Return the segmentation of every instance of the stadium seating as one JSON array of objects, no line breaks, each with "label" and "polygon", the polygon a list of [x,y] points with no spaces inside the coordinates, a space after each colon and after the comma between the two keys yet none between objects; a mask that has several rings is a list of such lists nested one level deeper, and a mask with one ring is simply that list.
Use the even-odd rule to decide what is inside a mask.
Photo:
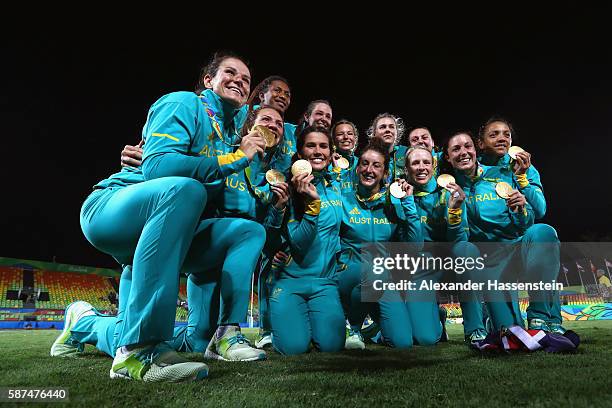
[{"label": "stadium seating", "polygon": [[[85,300],[102,312],[111,311],[111,304],[107,297],[110,292],[115,290],[107,277],[99,275],[70,272],[61,272],[42,270],[34,271],[34,280],[35,292],[49,292],[49,301],[36,300],[36,310],[21,310],[24,306],[22,300],[7,300],[7,292],[11,290],[18,291],[22,289],[24,276],[22,268],[11,266],[0,266],[0,310],[0,321],[19,321],[30,315],[34,315],[38,321],[58,322],[64,319],[64,309],[75,300]],[[583,293],[562,296],[562,304],[573,306],[585,306],[604,303],[604,299],[600,296]],[[463,316],[459,303],[449,303],[443,305],[447,310],[449,319],[457,319]],[[176,307],[176,322],[187,322],[188,312],[184,307]],[[185,279],[180,283],[178,297],[179,303],[187,300]],[[528,305],[528,299],[520,299],[520,308],[524,313]],[[255,295],[255,308],[257,303]],[[118,277],[113,278],[118,282]]]},{"label": "stadium seating", "polygon": [[12,290],[18,290],[22,288],[22,284],[23,276],[21,268],[7,267],[0,267],[0,292],[1,296],[0,301],[0,308],[19,308],[23,307],[23,302],[19,300],[7,300],[7,291]]},{"label": "stadium seating", "polygon": [[114,290],[107,278],[99,275],[63,272],[35,271],[35,290],[48,291],[50,300],[48,301],[36,301],[36,307],[42,309],[63,309],[75,300],[83,300],[90,303],[99,310],[108,310],[112,307],[107,297],[108,293]]}]

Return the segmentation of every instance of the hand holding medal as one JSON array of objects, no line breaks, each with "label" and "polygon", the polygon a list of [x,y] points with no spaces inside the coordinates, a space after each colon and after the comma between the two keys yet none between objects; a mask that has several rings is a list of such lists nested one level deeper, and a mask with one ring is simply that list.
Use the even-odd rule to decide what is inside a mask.
[{"label": "hand holding medal", "polygon": [[250,162],[256,154],[263,155],[264,151],[266,147],[266,141],[262,135],[259,131],[253,128],[247,135],[243,137],[240,144],[240,148],[245,154]]},{"label": "hand holding medal", "polygon": [[506,204],[513,212],[517,212],[519,208],[523,208],[526,203],[525,196],[518,191],[513,189],[511,185],[505,182],[500,182],[496,184],[495,189],[498,195],[502,198],[506,200]]},{"label": "hand holding medal", "polygon": [[339,168],[343,170],[348,169],[350,165],[348,160],[344,157],[337,153],[333,153],[332,158],[333,166]]},{"label": "hand holding medal", "polygon": [[293,176],[291,180],[297,193],[302,194],[313,200],[317,200],[320,199],[315,186],[310,182],[315,179],[312,173],[312,167],[309,161],[301,159],[294,162],[291,168],[291,172]]},{"label": "hand holding medal", "polygon": [[413,195],[413,186],[403,179],[398,179],[389,186],[390,194],[394,197],[399,199],[403,199],[405,197]]},{"label": "hand holding medal", "polygon": [[516,175],[525,174],[528,169],[531,165],[531,155],[526,151],[520,147],[516,146],[511,146],[508,151],[509,156],[514,160],[513,166],[513,170]]}]

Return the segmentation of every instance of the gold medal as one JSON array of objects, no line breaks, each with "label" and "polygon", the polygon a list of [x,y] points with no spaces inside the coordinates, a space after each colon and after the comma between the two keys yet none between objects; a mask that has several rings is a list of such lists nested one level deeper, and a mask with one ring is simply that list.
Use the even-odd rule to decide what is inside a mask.
[{"label": "gold medal", "polygon": [[347,169],[349,166],[350,165],[348,160],[345,158],[344,157],[340,157],[336,162],[339,168],[343,169]]},{"label": "gold medal", "polygon": [[440,187],[445,188],[446,188],[449,183],[455,183],[455,179],[452,175],[446,174],[440,174],[437,179],[437,183]]},{"label": "gold medal", "polygon": [[260,125],[256,125],[250,130],[252,131],[256,131],[261,134],[264,139],[266,144],[266,148],[269,148],[275,146],[276,142],[276,135],[271,130],[264,126]]},{"label": "gold medal", "polygon": [[511,146],[508,151],[509,156],[513,159],[516,160],[516,157],[517,153],[524,152],[524,151],[525,150],[518,146]]},{"label": "gold medal", "polygon": [[510,197],[510,195],[513,191],[513,189],[511,185],[506,182],[500,182],[496,184],[495,189],[497,193],[501,198],[506,199]]},{"label": "gold medal", "polygon": [[389,187],[390,194],[394,197],[400,199],[404,198],[407,194],[402,188],[398,182],[393,182]]},{"label": "gold medal", "polygon": [[285,182],[285,176],[279,171],[274,169],[270,169],[265,173],[265,177],[267,181],[270,185],[275,185],[282,182]]},{"label": "gold medal", "polygon": [[295,176],[302,174],[306,174],[308,175],[312,173],[312,167],[309,161],[301,159],[299,160],[298,160],[292,165],[291,169],[291,173]]}]

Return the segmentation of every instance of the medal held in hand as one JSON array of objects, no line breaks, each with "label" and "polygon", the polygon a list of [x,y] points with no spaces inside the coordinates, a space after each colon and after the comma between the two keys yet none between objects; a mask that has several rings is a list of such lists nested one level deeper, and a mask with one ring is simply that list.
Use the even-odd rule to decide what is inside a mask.
[{"label": "medal held in hand", "polygon": [[496,184],[495,189],[497,193],[501,198],[505,199],[509,198],[513,190],[512,186],[506,182],[500,182]]},{"label": "medal held in hand", "polygon": [[398,182],[395,182],[391,184],[389,188],[390,194],[394,197],[398,199],[400,199],[404,198],[407,194],[402,188]]},{"label": "medal held in hand", "polygon": [[517,153],[524,152],[524,151],[525,150],[518,146],[511,146],[508,151],[509,156],[513,159],[516,160],[516,157]]},{"label": "medal held in hand", "polygon": [[291,173],[295,176],[299,175],[300,174],[306,174],[308,175],[312,173],[312,167],[310,163],[306,160],[301,159],[297,161],[292,165],[291,169]]},{"label": "medal held in hand", "polygon": [[343,169],[347,169],[349,166],[349,161],[344,157],[340,157],[336,162],[339,168]]},{"label": "medal held in hand", "polygon": [[440,187],[445,188],[446,188],[449,183],[455,183],[455,179],[452,175],[446,174],[440,174],[437,179],[437,183]]},{"label": "medal held in hand", "polygon": [[252,131],[256,131],[261,134],[264,139],[266,144],[266,148],[269,148],[274,146],[276,141],[276,135],[269,129],[264,126],[260,125],[256,125],[250,130]]},{"label": "medal held in hand", "polygon": [[265,177],[267,181],[270,185],[275,185],[282,182],[285,182],[285,176],[279,171],[274,169],[270,169],[265,173]]}]

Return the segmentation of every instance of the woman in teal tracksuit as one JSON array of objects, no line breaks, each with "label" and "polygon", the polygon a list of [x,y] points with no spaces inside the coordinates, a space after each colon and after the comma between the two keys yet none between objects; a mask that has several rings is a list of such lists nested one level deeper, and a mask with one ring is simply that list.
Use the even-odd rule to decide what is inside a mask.
[{"label": "woman in teal tracksuit", "polygon": [[413,126],[408,134],[407,140],[410,147],[421,147],[431,152],[433,159],[433,169],[434,177],[439,174],[439,164],[442,158],[442,152],[436,151],[435,142],[429,129],[424,126]]},{"label": "woman in teal tracksuit", "polygon": [[[259,103],[275,107],[284,114],[290,106],[292,94],[289,82],[281,76],[275,75],[266,78],[254,88],[248,102],[248,109],[256,109]],[[268,303],[269,287],[273,277],[270,273],[271,265],[269,254],[264,254],[260,264],[258,280],[258,300],[260,333],[256,342],[257,347],[262,348],[271,344],[271,332]],[[270,167],[283,173],[287,173],[292,163],[292,158],[296,151],[295,133],[297,125],[285,122],[282,142],[270,162]]]},{"label": "woman in teal tracksuit", "polygon": [[[526,151],[518,152],[515,160],[510,157],[508,150],[512,144],[513,131],[512,126],[507,120],[497,117],[492,117],[482,126],[478,135],[479,161],[485,165],[498,167],[502,176],[505,181],[515,185],[524,196],[534,211],[535,220],[543,219],[546,211],[546,202],[539,172],[531,163],[531,154]],[[565,330],[562,326],[561,306],[559,297],[555,294],[551,320],[545,321],[535,317],[529,320],[529,328],[557,332],[562,334]]]},{"label": "woman in teal tracksuit", "polygon": [[[245,108],[250,109],[255,109],[261,104],[271,106],[279,110],[284,116],[291,103],[292,94],[290,84],[284,77],[276,75],[272,75],[261,81],[253,90]],[[282,142],[276,152],[275,160],[276,164],[274,168],[283,172],[287,171],[291,165],[291,157],[296,153],[296,142],[295,137],[296,125],[286,122],[284,124],[284,134]]]},{"label": "woman in teal tracksuit", "polygon": [[[332,126],[331,132],[334,142],[334,152],[332,155],[331,171],[335,172],[339,175],[341,183],[341,190],[342,194],[353,191],[354,171],[356,167],[358,158],[355,153],[358,142],[358,130],[353,122],[343,119],[341,119]],[[348,166],[347,168],[340,168],[337,161],[341,158],[346,159]]]},{"label": "woman in teal tracksuit", "polygon": [[[478,243],[501,242],[486,255],[486,278],[491,281],[495,280],[516,281],[517,277],[529,282],[541,281],[551,283],[557,276],[559,268],[559,242],[555,229],[545,224],[534,224],[534,211],[515,183],[510,185],[514,187],[506,199],[499,197],[496,188],[497,184],[505,180],[505,176],[496,165],[492,167],[479,164],[476,157],[476,148],[473,138],[466,131],[452,136],[444,146],[445,159],[453,168],[457,182],[467,194],[467,207],[470,232],[470,241]],[[502,290],[485,293],[485,299],[494,330],[498,331],[512,325],[524,325],[519,307],[517,291],[508,291]],[[554,309],[554,293],[550,291],[530,291],[530,303],[528,309],[528,319],[540,319],[550,322]]]},{"label": "woman in teal tracksuit", "polygon": [[[389,154],[387,146],[379,139],[372,139],[369,145],[363,150],[355,170],[355,190],[342,195],[343,207],[343,217],[341,231],[341,251],[336,274],[345,314],[350,325],[345,344],[346,349],[365,347],[360,331],[362,323],[368,313],[379,323],[384,337],[388,342],[399,348],[407,348],[413,344],[413,337],[419,338],[428,328],[427,318],[412,316],[398,293],[386,293],[379,297],[379,301],[375,303],[363,303],[362,290],[372,291],[373,279],[361,273],[363,264],[371,263],[373,256],[389,256],[384,247],[364,248],[364,244],[369,243],[397,241],[422,243],[421,229],[412,194],[412,189],[408,183],[402,184],[408,189],[408,194],[400,200],[386,194],[385,180],[388,174]],[[437,312],[434,320],[438,322]]]},{"label": "woman in teal tracksuit", "polygon": [[272,284],[269,305],[274,347],[282,354],[292,355],[306,352],[312,341],[319,350],[327,352],[338,351],[343,348],[345,336],[343,313],[334,276],[336,265],[336,255],[340,248],[338,235],[342,218],[342,205],[339,190],[327,171],[331,156],[332,139],[326,128],[308,126],[297,135],[297,157],[310,163],[313,173],[294,175],[291,180],[295,190],[289,205],[281,234],[288,244],[288,258],[273,270],[276,276]]},{"label": "woman in teal tracksuit", "polygon": [[[239,220],[237,226],[229,219],[221,225],[213,220],[199,221],[205,203],[221,190],[226,176],[246,168],[254,155],[263,152],[266,141],[255,131],[237,143],[236,133],[244,121],[238,110],[245,102],[250,86],[249,68],[237,57],[230,54],[216,54],[203,72],[201,80],[204,91],[200,93],[178,92],[164,96],[151,107],[143,133],[145,144],[142,169],[127,168],[100,183],[84,203],[81,214],[81,223],[84,234],[99,250],[112,254],[119,262],[133,266],[124,270],[120,292],[120,308],[113,339],[105,339],[109,354],[116,356],[110,373],[112,377],[127,377],[148,380],[143,376],[156,362],[147,356],[160,356],[161,343],[172,338],[178,289],[178,276],[180,268],[196,277],[209,267],[222,263],[225,272],[222,294],[226,308],[214,340],[214,354],[227,359],[261,358],[261,352],[250,350],[236,325],[243,319],[248,305],[250,273],[248,266],[254,266],[264,242],[265,233],[260,225]],[[110,330],[93,333],[80,330],[79,322],[72,322],[74,327],[69,327],[66,333],[85,333],[81,338],[69,340],[72,344],[87,341],[86,337],[99,342]],[[234,262],[215,258],[237,242],[242,254],[232,257]]]},{"label": "woman in teal tracksuit", "polygon": [[[262,105],[249,113],[241,134],[244,138],[255,125],[266,127],[277,136],[275,145],[269,148],[261,155],[256,155],[247,168],[240,172],[229,175],[226,179],[223,193],[218,196],[216,203],[218,217],[234,217],[255,221],[262,224],[266,228],[279,228],[282,221],[282,213],[276,209],[284,206],[289,194],[287,183],[268,184],[265,175],[266,171],[277,168],[277,148],[282,143],[283,125],[281,112],[270,106]],[[188,325],[176,327],[172,344],[178,351],[202,352],[206,349],[218,323],[219,313],[219,290],[223,283],[218,273],[211,273],[200,277],[197,282],[192,279],[188,280],[187,291],[189,310]],[[228,251],[242,255],[240,251]],[[242,249],[251,250],[250,245]],[[232,219],[232,223],[239,222]]]},{"label": "woman in teal tracksuit", "polygon": [[402,119],[389,113],[383,113],[376,116],[368,129],[367,134],[368,138],[380,138],[389,150],[390,158],[388,181],[393,181],[401,178],[405,178],[405,157],[408,150],[406,146],[400,145],[404,131],[404,124]]},{"label": "woman in teal tracksuit", "polygon": [[[457,183],[450,183],[444,188],[439,186],[436,179],[435,159],[430,150],[422,147],[412,147],[409,151],[406,158],[406,166],[409,180],[415,187],[414,196],[423,230],[423,238],[425,242],[443,242],[456,243],[453,247],[447,249],[455,256],[473,256],[474,252],[467,243],[469,236],[469,230],[465,205],[465,193]],[[487,337],[482,320],[482,314],[480,302],[473,296],[465,296],[463,293],[460,299],[464,323],[464,336],[471,341]],[[461,281],[471,279],[471,273],[466,272],[456,277]]]}]

